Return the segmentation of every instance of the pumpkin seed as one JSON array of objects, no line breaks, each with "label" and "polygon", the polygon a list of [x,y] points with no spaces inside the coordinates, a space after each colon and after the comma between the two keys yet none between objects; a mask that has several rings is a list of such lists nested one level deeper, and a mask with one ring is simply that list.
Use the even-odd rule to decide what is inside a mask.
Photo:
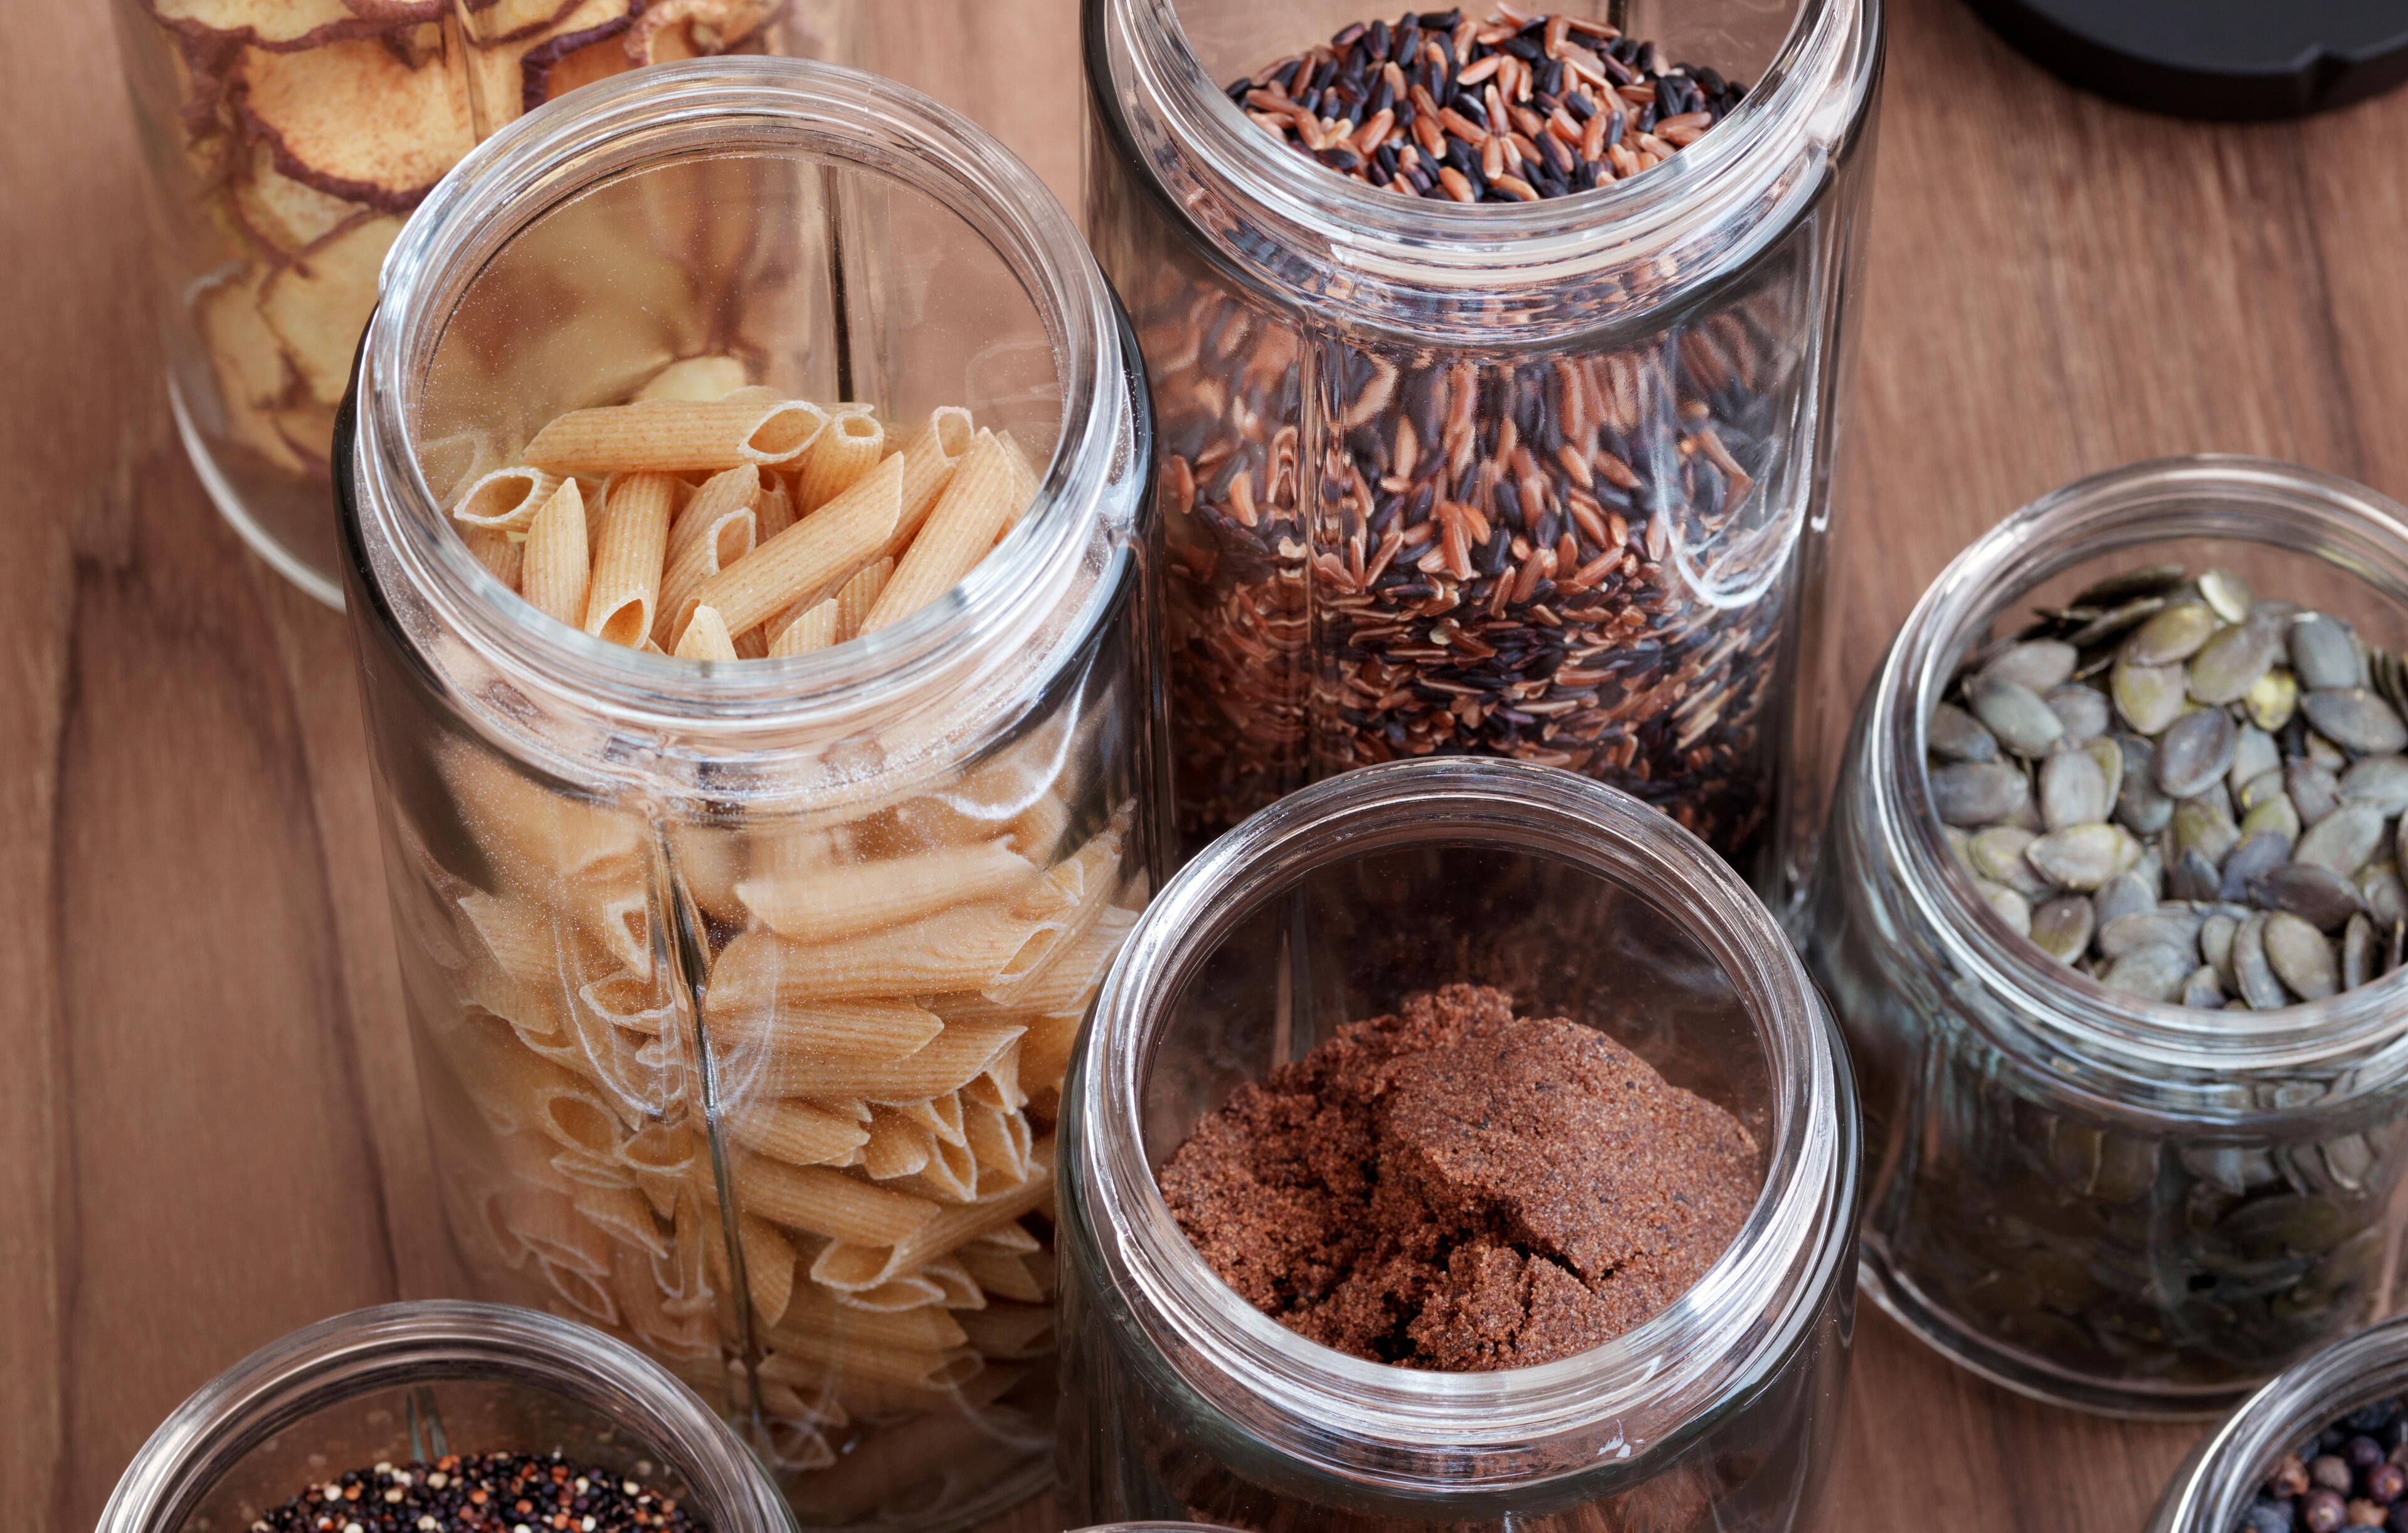
[{"label": "pumpkin seed", "polygon": [[2071,606],[2112,608],[2134,598],[2159,596],[2175,589],[2188,578],[2187,566],[2178,563],[2162,563],[2143,566],[2100,579],[2072,596]]},{"label": "pumpkin seed", "polygon": [[2214,863],[2195,850],[2183,852],[2165,875],[2168,893],[2175,899],[2203,901],[2218,898],[2222,887],[2222,876]]},{"label": "pumpkin seed", "polygon": [[2161,1002],[2179,1001],[2184,984],[2193,967],[2188,955],[2168,945],[2150,945],[2134,949],[2113,961],[2100,979],[2108,987]]},{"label": "pumpkin seed", "polygon": [[2179,999],[2181,1005],[2199,1010],[2214,1010],[2223,1007],[2226,999],[2217,973],[2213,966],[2202,964],[2185,981]]},{"label": "pumpkin seed", "polygon": [[2387,864],[2377,864],[2361,870],[2356,881],[2359,895],[2372,917],[2383,929],[2408,921],[2408,883],[2404,883],[2394,867]]},{"label": "pumpkin seed", "polygon": [[2372,856],[2385,838],[2386,816],[2372,806],[2344,804],[2308,828],[2300,838],[2292,852],[2294,861],[2326,866],[2345,879],[2354,876]]},{"label": "pumpkin seed", "polygon": [[1998,653],[1982,666],[1978,679],[2016,684],[2036,694],[2044,693],[2064,683],[2073,671],[2079,654],[2074,645],[2053,639],[2039,639],[2018,643]]},{"label": "pumpkin seed", "polygon": [[2287,644],[2291,667],[2300,685],[2309,689],[2347,688],[2362,685],[2358,650],[2348,627],[2337,620],[2321,613],[2308,613],[2290,624]]},{"label": "pumpkin seed", "polygon": [[1971,713],[1952,704],[1943,702],[1935,705],[1927,724],[1927,741],[1931,751],[1950,760],[1983,763],[1997,759],[2000,748],[1995,738]]},{"label": "pumpkin seed", "polygon": [[2082,748],[2100,768],[2105,801],[2111,806],[2116,803],[2120,795],[2125,767],[2125,757],[2122,746],[2114,739],[2102,738],[2090,741]]},{"label": "pumpkin seed", "polygon": [[1975,679],[1967,689],[1968,702],[1976,718],[2009,750],[2029,758],[2041,757],[2065,733],[2062,722],[2035,691],[2016,682],[1985,676]]},{"label": "pumpkin seed", "polygon": [[2340,778],[2339,795],[2344,803],[2370,805],[2387,818],[2408,811],[2408,755],[2371,755],[2352,764]]},{"label": "pumpkin seed", "polygon": [[2196,796],[2226,776],[2238,746],[2238,731],[2230,716],[2220,708],[2206,708],[2176,719],[2156,742],[2155,769],[2159,789],[2177,800]]},{"label": "pumpkin seed", "polygon": [[2139,734],[2154,737],[2162,732],[2181,712],[2186,698],[2186,678],[2180,665],[2140,665],[2119,658],[2110,675],[2110,692],[2117,712]]},{"label": "pumpkin seed", "polygon": [[2012,826],[1996,826],[1974,835],[1970,845],[1971,861],[1977,875],[2028,895],[2046,895],[2054,887],[2025,860],[2024,852],[2036,838],[2030,831]]},{"label": "pumpkin seed", "polygon": [[2043,699],[2063,725],[2062,741],[2071,746],[2085,746],[2105,734],[2113,721],[2111,708],[2104,695],[2090,685],[2076,683],[2058,686],[2046,692]]},{"label": "pumpkin seed", "polygon": [[2253,1010],[2277,1010],[2288,1003],[2288,997],[2271,967],[2264,946],[2264,931],[2270,916],[2261,910],[2249,916],[2237,929],[2233,941],[2231,963],[2238,995]]},{"label": "pumpkin seed", "polygon": [[2286,768],[2286,793],[2304,824],[2312,824],[2323,821],[2340,803],[2338,778],[2330,769],[2319,763],[2302,758],[2293,760]]},{"label": "pumpkin seed", "polygon": [[2286,842],[2296,839],[2301,828],[2300,818],[2287,797],[2279,794],[2244,815],[2240,827],[2243,838],[2269,833],[2280,835]]},{"label": "pumpkin seed", "polygon": [[2286,794],[2286,773],[2278,767],[2258,774],[2241,785],[2235,795],[2236,804],[2244,814],[2272,798]]},{"label": "pumpkin seed", "polygon": [[2408,727],[2389,704],[2365,687],[2352,686],[2312,690],[2301,700],[2300,708],[2315,731],[2345,750],[2359,755],[2392,754],[2408,745]]},{"label": "pumpkin seed", "polygon": [[2296,708],[2299,689],[2294,677],[2287,670],[2272,669],[2249,688],[2243,700],[2244,711],[2252,724],[2271,733],[2281,730],[2290,720]]},{"label": "pumpkin seed", "polygon": [[2086,752],[2068,750],[2050,754],[2042,766],[2040,802],[2043,821],[2049,831],[2061,830],[2071,825],[2104,821],[2110,805],[2104,777],[2097,761]]},{"label": "pumpkin seed", "polygon": [[2219,567],[2208,570],[2199,579],[2198,585],[2202,598],[2226,623],[2239,623],[2248,615],[2255,602],[2255,595],[2248,582],[2234,573]]},{"label": "pumpkin seed", "polygon": [[2177,852],[2197,850],[2211,862],[2220,863],[2240,842],[2240,832],[2224,805],[2215,801],[2220,795],[2199,796],[2183,799],[2176,806],[2172,819],[2172,831]]},{"label": "pumpkin seed", "polygon": [[2337,992],[2339,970],[2332,946],[2323,933],[2301,918],[2286,911],[2276,911],[2268,917],[2262,938],[2266,960],[2272,972],[2292,994],[2306,1001],[2320,1000]]},{"label": "pumpkin seed", "polygon": [[2101,887],[2092,901],[2097,924],[2100,925],[2120,916],[2154,909],[2158,902],[2155,884],[2132,873],[2124,873],[2114,878]]},{"label": "pumpkin seed", "polygon": [[2229,989],[2232,986],[2231,959],[2234,935],[2241,922],[2230,915],[2219,912],[2204,917],[2200,936],[2200,944],[2202,957],[2215,971],[2222,985]]},{"label": "pumpkin seed", "polygon": [[2157,790],[2154,777],[2154,748],[2148,740],[2129,736],[2118,736],[2116,740],[2123,756],[2123,772],[2116,797],[2115,820],[2137,834],[2149,837],[2165,828],[2173,816],[2174,801]]},{"label": "pumpkin seed", "polygon": [[1990,907],[2018,936],[2027,938],[2030,935],[2032,915],[2031,907],[2024,895],[2012,888],[1987,881],[1977,880],[1977,887]]},{"label": "pumpkin seed", "polygon": [[2271,622],[2255,617],[2218,630],[2191,660],[2188,671],[2189,695],[2202,703],[2218,706],[2241,701],[2259,680],[2269,673],[2283,651],[2280,630]]},{"label": "pumpkin seed", "polygon": [[2219,624],[2214,611],[2202,601],[2187,600],[2172,604],[2142,624],[2126,642],[2122,657],[2127,664],[2138,666],[2162,666],[2185,660],[2200,651],[2216,632]]},{"label": "pumpkin seed", "polygon": [[2052,832],[2034,840],[2026,850],[2026,860],[2060,889],[2096,890],[2117,873],[2116,864],[2124,847],[2114,826],[2095,823]]},{"label": "pumpkin seed", "polygon": [[2028,935],[2038,946],[2063,964],[2072,964],[2089,946],[2095,927],[2091,899],[2075,894],[2050,899],[2032,910]]},{"label": "pumpkin seed", "polygon": [[2164,945],[2180,951],[2187,961],[2196,956],[2198,940],[2205,917],[2182,904],[2164,904],[2154,910],[2121,916],[2099,929],[2097,941],[2101,956],[2114,960],[2143,946]]},{"label": "pumpkin seed", "polygon": [[1943,823],[1970,828],[1988,825],[2005,819],[2029,799],[2030,783],[2023,771],[2014,766],[1995,762],[1960,762],[1935,768],[1928,774],[1935,809]]},{"label": "pumpkin seed", "polygon": [[2249,895],[2266,909],[2286,912],[2304,920],[2321,931],[2335,931],[2365,907],[2355,886],[2326,866],[2294,861],[2270,870],[2249,881]]},{"label": "pumpkin seed", "polygon": [[2278,832],[2267,831],[2248,836],[2224,861],[2217,889],[2214,897],[2240,901],[2250,897],[2252,881],[2283,866],[2289,856],[2290,838]]},{"label": "pumpkin seed", "polygon": [[2368,982],[2377,975],[2374,967],[2379,958],[2372,922],[2361,912],[2351,917],[2344,929],[2341,951],[2341,989],[2354,989]]},{"label": "pumpkin seed", "polygon": [[[2243,724],[2237,727],[2234,752],[2227,778],[2227,786],[2237,795],[2252,781],[2268,777],[2278,778],[2282,763],[2280,748],[2272,736],[2255,725]],[[2251,806],[2244,802],[2241,807],[2244,810]]]}]

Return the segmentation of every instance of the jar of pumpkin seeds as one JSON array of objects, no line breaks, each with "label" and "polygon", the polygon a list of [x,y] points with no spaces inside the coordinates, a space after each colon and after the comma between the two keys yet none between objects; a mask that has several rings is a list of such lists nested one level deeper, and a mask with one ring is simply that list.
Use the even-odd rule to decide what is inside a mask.
[{"label": "jar of pumpkin seeds", "polygon": [[1866,1288],[1900,1321],[1956,1361],[2009,1387],[2060,1403],[2134,1416],[2212,1415],[2302,1356],[2395,1306],[2403,1107],[2408,1109],[2408,895],[2401,881],[2408,781],[2408,510],[2329,475],[2252,458],[2192,457],[2129,466],[2067,487],[2017,512],[1963,552],[1916,604],[1862,702],[1847,751],[1810,914],[1809,958],[1840,1013],[1863,1084],[1871,1171],[1863,1239]]}]

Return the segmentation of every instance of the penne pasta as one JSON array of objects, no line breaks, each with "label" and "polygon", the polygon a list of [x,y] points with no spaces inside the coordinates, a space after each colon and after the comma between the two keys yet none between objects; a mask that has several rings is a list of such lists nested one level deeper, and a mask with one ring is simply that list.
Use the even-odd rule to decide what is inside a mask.
[{"label": "penne pasta", "polygon": [[704,582],[695,599],[718,608],[733,630],[747,629],[798,601],[815,597],[878,555],[899,513],[901,460],[894,457],[817,511],[757,548],[752,553]]},{"label": "penne pasta", "polygon": [[885,436],[882,425],[867,413],[839,413],[831,421],[803,460],[796,477],[795,508],[798,517],[807,517],[874,471],[884,456]]},{"label": "penne pasta", "polygon": [[609,643],[637,649],[652,632],[678,481],[670,474],[644,472],[615,480],[606,493],[600,537],[595,552],[583,623],[585,630]]},{"label": "penne pasta", "polygon": [[975,437],[970,412],[953,406],[938,408],[902,451],[906,463],[901,515],[896,532],[886,551],[889,557],[900,556],[919,531]]},{"label": "penne pasta", "polygon": [[1046,1205],[1052,1195],[1053,1141],[1050,1136],[1034,1148],[1032,1175],[1009,1190],[976,1204],[941,1210],[897,1243],[882,1246],[839,1239],[820,1253],[810,1266],[812,1280],[834,1289],[867,1289],[950,1254],[982,1234],[1014,1222]]},{"label": "penne pasta", "polygon": [[587,524],[584,502],[576,480],[566,480],[529,522],[520,577],[520,590],[526,600],[545,614],[573,625],[581,623],[586,602],[589,573]]},{"label": "penne pasta", "polygon": [[839,613],[838,605],[835,597],[814,603],[788,619],[773,620],[768,626],[775,630],[766,652],[774,658],[814,652],[831,647],[836,642]]},{"label": "penne pasta", "polygon": [[793,525],[797,519],[790,488],[781,477],[765,470],[762,474],[761,494],[756,503],[756,544],[767,542]]},{"label": "penne pasta", "polygon": [[880,1188],[825,1168],[792,1166],[749,1154],[738,1158],[732,1176],[742,1207],[774,1222],[827,1237],[836,1241],[875,1246],[902,1241],[939,1214],[937,1203]]},{"label": "penne pasta", "polygon": [[523,561],[523,543],[507,533],[491,529],[472,528],[464,533],[464,540],[472,556],[502,583],[516,593],[520,588]]},{"label": "penne pasta", "polygon": [[964,1347],[945,1351],[907,1349],[885,1343],[857,1341],[804,1331],[779,1331],[779,1350],[762,1359],[760,1377],[807,1389],[826,1383],[831,1367],[839,1368],[845,1377],[927,1390],[944,1390],[968,1382],[984,1366],[977,1354]]},{"label": "penne pasta", "polygon": [[883,557],[859,570],[840,587],[833,599],[837,609],[834,643],[847,642],[860,635],[867,617],[881,595],[895,567],[893,557]]},{"label": "penne pasta", "polygon": [[952,1257],[943,1257],[927,1263],[921,1270],[920,1276],[932,1282],[944,1296],[942,1302],[949,1311],[973,1311],[983,1308],[988,1301],[985,1293],[959,1261]]},{"label": "penne pasta", "polygon": [[1035,867],[997,840],[983,845],[852,865],[832,864],[808,871],[739,881],[736,892],[749,910],[778,936],[796,941],[827,941],[909,924],[949,908],[994,898],[1040,876]]},{"label": "penne pasta", "polygon": [[779,965],[781,996],[793,1000],[835,1000],[986,989],[1031,939],[1054,918],[1028,914],[1011,903],[989,902],[953,908],[904,925],[823,943],[781,945],[786,951]]},{"label": "penne pasta", "polygon": [[873,1108],[867,1139],[862,1147],[860,1165],[873,1180],[883,1182],[917,1174],[928,1165],[933,1153],[933,1137],[927,1129],[883,1108]]},{"label": "penne pasta", "polygon": [[751,553],[756,539],[760,470],[747,466],[725,471],[706,482],[676,517],[669,533],[652,636],[655,642],[673,649],[692,613],[695,594],[713,574]]},{"label": "penne pasta", "polygon": [[960,1312],[953,1317],[966,1337],[967,1343],[991,1360],[1025,1360],[1041,1356],[1053,1349],[1056,1319],[1052,1306],[1035,1302],[1000,1302],[988,1304],[983,1310]]},{"label": "penne pasta", "polygon": [[840,1165],[849,1163],[870,1140],[867,1107],[858,1115],[830,1106],[797,1100],[741,1104],[726,1110],[724,1120],[731,1139],[738,1144],[768,1158],[795,1165]]},{"label": "penne pasta", "polygon": [[738,1232],[748,1289],[754,1311],[765,1323],[774,1327],[788,1313],[794,1295],[796,1256],[795,1249],[775,1227],[764,1220],[749,1215],[738,1216]]},{"label": "penne pasta", "polygon": [[957,1091],[942,1093],[914,1101],[892,1105],[894,1109],[920,1124],[945,1143],[967,1148],[968,1141],[964,1125],[962,1104]]},{"label": "penne pasta", "polygon": [[890,1061],[812,1054],[784,1046],[738,1043],[714,1057],[714,1076],[723,1092],[742,1091],[767,1096],[806,1096],[820,1100],[856,1098],[882,1105],[896,1105],[926,1099],[957,1090],[990,1067],[997,1056],[1016,1044],[1020,1028],[984,1024],[950,1026],[907,1058]]},{"label": "penne pasta", "polygon": [[1028,1124],[1014,1105],[1009,1109],[976,1101],[964,1103],[964,1116],[968,1148],[980,1168],[998,1171],[1015,1184],[1030,1176],[1033,1138]]},{"label": "penne pasta", "polygon": [[733,638],[724,622],[713,607],[699,606],[695,609],[673,652],[681,658],[732,664],[738,658]]},{"label": "penne pasta", "polygon": [[916,1274],[896,1278],[875,1287],[856,1292],[829,1291],[830,1297],[843,1308],[882,1312],[918,1309],[932,1305],[947,1308],[948,1290],[924,1275]]},{"label": "penne pasta", "polygon": [[967,1147],[952,1143],[922,1130],[928,1156],[912,1173],[893,1182],[898,1189],[948,1204],[968,1203],[977,1200],[982,1171],[979,1162]]},{"label": "penne pasta", "polygon": [[1050,1296],[1026,1267],[1027,1257],[971,1245],[959,1251],[956,1256],[986,1293],[996,1297],[1031,1305],[1043,1304]]},{"label": "penne pasta", "polygon": [[711,969],[703,1005],[706,1027],[716,1050],[768,1049],[834,1067],[894,1064],[919,1053],[944,1030],[940,1019],[910,1000],[896,998],[893,992],[852,997],[811,996],[799,966],[809,961],[809,950],[797,950],[763,932],[749,932],[730,942]]},{"label": "penne pasta", "polygon": [[896,623],[949,590],[987,553],[1007,519],[1018,509],[1011,499],[1018,482],[1010,461],[1014,451],[993,433],[982,430],[960,461],[864,624],[865,633]]},{"label": "penne pasta", "polygon": [[826,1292],[805,1287],[797,1292],[781,1324],[776,1322],[764,1346],[775,1352],[795,1350],[786,1340],[816,1335],[849,1345],[882,1345],[912,1350],[947,1351],[967,1345],[967,1334],[958,1318],[935,1302],[897,1311],[868,1311],[843,1305]]},{"label": "penne pasta", "polygon": [[608,1188],[591,1185],[580,1188],[572,1197],[572,1206],[586,1221],[624,1245],[638,1248],[651,1255],[666,1255],[669,1244],[655,1221],[649,1204],[633,1187]]},{"label": "penne pasta", "polygon": [[537,468],[521,466],[495,470],[474,482],[452,509],[452,518],[464,526],[502,533],[526,531],[538,511],[560,487],[561,477]]},{"label": "penne pasta", "polygon": [[526,463],[559,474],[726,469],[742,465],[786,465],[807,452],[828,422],[827,414],[802,400],[773,402],[732,395],[714,401],[663,399],[573,411],[548,423],[521,454]]},{"label": "penne pasta", "polygon": [[748,369],[738,358],[722,355],[689,357],[666,365],[634,394],[633,402],[658,400],[708,401],[720,399],[748,385]]}]

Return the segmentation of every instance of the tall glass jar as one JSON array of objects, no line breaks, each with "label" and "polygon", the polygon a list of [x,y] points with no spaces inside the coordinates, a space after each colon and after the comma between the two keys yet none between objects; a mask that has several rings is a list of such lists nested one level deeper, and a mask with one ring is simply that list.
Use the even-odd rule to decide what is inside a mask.
[{"label": "tall glass jar", "polygon": [[[1052,1431],[1052,1118],[1086,998],[1148,893],[1164,838],[1152,659],[1151,430],[1131,337],[1068,215],[1027,171],[968,122],[916,93],[853,71],[779,59],[715,59],[628,75],[502,131],[429,196],[394,249],[348,412],[342,523],[406,986],[453,1237],[492,1292],[599,1325],[643,1346],[745,1426],[809,1526],[956,1526],[1040,1486]],[[444,524],[457,489],[562,410],[614,400],[668,356],[740,354],[782,396],[872,401],[902,421],[957,405],[1031,449],[1042,483],[1018,523],[962,582],[904,621],[820,652],[715,666],[603,644],[512,597]]]},{"label": "tall glass jar", "polygon": [[2148,1533],[2232,1533],[2248,1526],[2243,1519],[2285,1455],[2297,1454],[2327,1426],[2354,1410],[2408,1393],[2408,1316],[2370,1327],[2307,1358],[2267,1383],[2200,1440],[2168,1486],[2148,1526]]},{"label": "tall glass jar", "polygon": [[1871,1171],[1863,1243],[1870,1291],[1908,1326],[1956,1361],[2005,1385],[2060,1403],[2127,1415],[2191,1416],[2223,1411],[2272,1375],[2397,1303],[2403,1107],[2408,1107],[2408,977],[2399,972],[2323,1000],[2260,1014],[2194,1010],[2109,989],[2021,939],[1983,900],[1944,841],[1925,764],[1928,716],[1966,656],[1988,636],[2108,574],[2159,561],[2243,571],[2261,596],[2299,600],[2353,623],[2368,643],[2395,648],[2408,636],[2408,517],[2392,502],[2327,474],[2252,458],[2192,457],[2132,465],[2065,487],[2006,519],[1960,554],[1914,607],[1864,698],[1845,757],[1812,910],[1810,958],[1842,1018],[1864,1088]]},{"label": "tall glass jar", "polygon": [[363,1310],[306,1327],[265,1346],[194,1393],[159,1427],[124,1471],[98,1522],[96,1533],[223,1533],[257,1526],[265,1513],[333,1476],[383,1463],[411,1465],[455,1454],[557,1454],[580,1467],[609,1469],[672,1499],[716,1533],[794,1533],[793,1515],[742,1442],[692,1391],[647,1358],[595,1330],[514,1307],[452,1302],[410,1302]]},{"label": "tall glass jar", "polygon": [[[1317,784],[1260,813],[1191,861],[1143,916],[1103,987],[1066,1096],[1061,1206],[1066,1400],[1059,1489],[1068,1519],[1184,1517],[1254,1529],[1789,1529],[1811,1522],[1838,1429],[1852,1328],[1859,1143],[1855,1095],[1836,1030],[1790,945],[1748,889],[1697,838],[1622,794],[1570,773],[1503,761],[1393,763]],[[1213,1273],[1175,1223],[1155,1174],[1197,1122],[1240,1085],[1300,1056],[1342,1024],[1391,1010],[1406,993],[1465,981],[1509,989],[1521,1011],[1593,1024],[1741,1120],[1761,1148],[1764,1190],[1739,1235],[1704,1276],[1668,1308],[1604,1345],[1544,1366],[1490,1372],[1432,1372],[1364,1361],[1313,1343],[1254,1309]]]},{"label": "tall glass jar", "polygon": [[776,53],[873,69],[917,86],[995,131],[1068,195],[1077,183],[1078,93],[1028,92],[1019,82],[1036,68],[1076,69],[1073,45],[1006,24],[977,0],[112,0],[131,103],[148,167],[171,404],[189,457],[221,513],[274,568],[325,603],[341,605],[340,560],[328,485],[335,414],[377,292],[378,267],[407,215],[469,149],[523,114],[586,83],[648,65],[707,55]]},{"label": "tall glass jar", "polygon": [[1484,752],[1570,767],[1664,809],[1770,891],[1784,885],[1820,806],[1784,758],[1792,735],[1811,739],[1831,465],[1882,54],[1880,0],[1708,0],[1684,5],[1574,0],[1546,9],[1602,21],[1751,87],[1738,108],[1666,163],[1604,188],[1526,205],[1405,197],[1330,172],[1250,121],[1224,88],[1380,11],[1360,0],[1085,0],[1084,40],[1094,119],[1089,235],[1137,321],[1162,423],[1173,742],[1181,828],[1189,850],[1302,783],[1358,766],[1417,755]]}]

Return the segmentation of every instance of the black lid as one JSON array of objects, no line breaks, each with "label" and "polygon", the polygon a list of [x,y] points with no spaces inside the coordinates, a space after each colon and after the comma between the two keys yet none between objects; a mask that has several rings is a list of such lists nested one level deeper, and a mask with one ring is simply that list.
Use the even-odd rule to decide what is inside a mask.
[{"label": "black lid", "polygon": [[2408,0],[1969,0],[1973,9],[2017,49],[2069,82],[2128,105],[2186,117],[2231,121],[2260,121],[2299,117],[2366,99],[2408,79]]}]

